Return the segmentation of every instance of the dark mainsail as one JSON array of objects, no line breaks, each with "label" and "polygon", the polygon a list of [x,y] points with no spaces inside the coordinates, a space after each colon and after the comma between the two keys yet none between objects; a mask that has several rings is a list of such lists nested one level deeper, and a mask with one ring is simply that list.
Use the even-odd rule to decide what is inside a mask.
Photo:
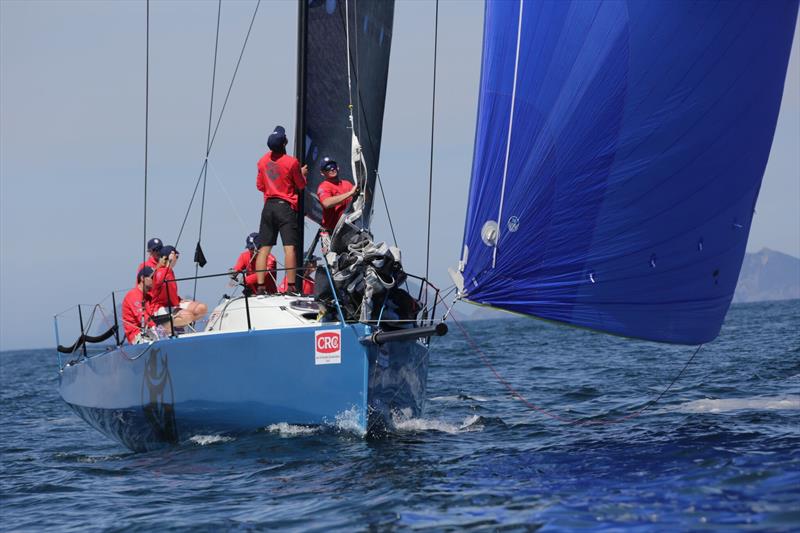
[{"label": "dark mainsail", "polygon": [[[316,190],[321,181],[319,163],[323,157],[330,157],[338,162],[342,179],[354,181],[351,163],[352,130],[349,119],[351,96],[354,128],[363,151],[367,177],[364,222],[368,226],[379,159],[394,10],[394,0],[310,0],[301,10],[301,41],[299,49],[301,90],[298,113],[303,134],[298,136],[298,152],[309,169],[305,198],[305,214],[318,223],[321,219],[321,208],[316,196]],[[348,63],[347,59],[348,31],[345,22],[349,16],[350,78],[351,90],[348,89]]]}]

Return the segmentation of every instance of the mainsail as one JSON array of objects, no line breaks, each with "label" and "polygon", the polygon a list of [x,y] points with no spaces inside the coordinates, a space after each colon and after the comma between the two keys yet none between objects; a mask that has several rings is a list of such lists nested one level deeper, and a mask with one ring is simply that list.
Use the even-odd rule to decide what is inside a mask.
[{"label": "mainsail", "polygon": [[[304,83],[303,100],[297,104],[302,107],[303,125],[302,145],[303,160],[309,167],[305,201],[306,216],[317,222],[321,221],[321,208],[315,194],[320,181],[319,163],[323,157],[330,157],[338,162],[343,178],[353,180],[351,154],[353,133],[357,136],[362,149],[366,172],[364,223],[368,224],[372,206],[372,201],[379,159],[395,0],[309,0],[305,10],[305,28],[300,30],[305,42],[301,49],[305,56],[300,62]],[[352,101],[353,128],[349,118]],[[348,38],[350,63],[348,66]]]},{"label": "mainsail", "polygon": [[797,0],[708,2],[559,0],[555,1],[487,1],[478,118],[461,265],[465,295],[468,300],[557,321],[631,337],[688,344],[707,342],[717,337],[734,292],[778,114],[797,13]]}]

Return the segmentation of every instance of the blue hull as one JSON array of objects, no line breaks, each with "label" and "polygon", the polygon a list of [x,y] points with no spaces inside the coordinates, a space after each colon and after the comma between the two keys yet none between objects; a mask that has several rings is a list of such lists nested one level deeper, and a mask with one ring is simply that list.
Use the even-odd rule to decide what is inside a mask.
[{"label": "blue hull", "polygon": [[[382,346],[361,343],[359,339],[368,333],[368,326],[357,324],[344,327],[332,325],[184,336],[141,345],[125,346],[66,365],[60,375],[60,395],[77,414],[98,430],[133,450],[142,451],[176,443],[199,434],[235,433],[253,431],[276,423],[337,425],[362,434],[390,427],[393,414],[399,412],[406,416],[419,416],[423,408],[427,381],[428,347],[416,341],[392,342]],[[338,330],[340,334],[340,356],[334,360],[322,358],[315,352],[316,332]]]}]

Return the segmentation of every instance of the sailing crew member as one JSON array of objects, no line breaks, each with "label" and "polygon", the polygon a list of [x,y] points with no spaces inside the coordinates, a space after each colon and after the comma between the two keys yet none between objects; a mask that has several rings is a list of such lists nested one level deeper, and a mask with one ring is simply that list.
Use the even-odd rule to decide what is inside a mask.
[{"label": "sailing crew member", "polygon": [[137,269],[137,274],[143,267],[149,267],[155,271],[159,260],[159,253],[164,243],[158,238],[151,238],[147,244],[147,249],[148,257],[145,261],[141,263]]},{"label": "sailing crew member", "polygon": [[154,323],[150,320],[148,311],[150,307],[150,303],[149,292],[152,286],[154,270],[146,266],[139,270],[137,274],[137,284],[126,295],[122,303],[122,319],[126,338],[132,344],[141,343],[144,339],[144,332],[143,328],[154,326]]},{"label": "sailing crew member", "polygon": [[181,299],[178,295],[177,285],[173,269],[180,255],[178,251],[172,246],[163,246],[159,254],[159,262],[154,274],[152,287],[150,291],[151,303],[151,314],[155,322],[159,324],[164,323],[168,324],[169,307],[172,307],[173,316],[172,323],[175,327],[182,327],[202,318],[207,313],[207,307],[204,303]]},{"label": "sailing crew member", "polygon": [[326,156],[322,161],[320,169],[323,179],[317,189],[317,196],[322,207],[322,216],[321,225],[323,233],[321,235],[323,253],[327,253],[330,245],[330,236],[339,220],[352,200],[359,192],[358,187],[354,187],[352,183],[339,177],[337,162]]},{"label": "sailing crew member", "polygon": [[[256,251],[258,248],[258,233],[255,232],[248,235],[246,239],[246,250],[240,254],[235,264],[231,270],[236,274],[244,272],[245,276],[245,286],[252,292],[256,292],[257,286],[257,279],[255,271]],[[265,280],[266,293],[276,293],[276,275],[277,261],[273,254],[269,254],[266,267],[268,271]]]},{"label": "sailing crew member", "polygon": [[307,166],[301,166],[297,159],[286,154],[287,138],[283,126],[276,126],[268,139],[269,150],[257,163],[257,176],[256,183],[257,189],[263,193],[264,199],[259,231],[259,249],[256,260],[257,294],[265,293],[267,289],[265,281],[268,258],[272,248],[277,242],[279,232],[284,248],[286,273],[289,292],[296,292],[295,283],[297,262],[295,245],[299,239],[298,214],[298,191],[305,189]]}]

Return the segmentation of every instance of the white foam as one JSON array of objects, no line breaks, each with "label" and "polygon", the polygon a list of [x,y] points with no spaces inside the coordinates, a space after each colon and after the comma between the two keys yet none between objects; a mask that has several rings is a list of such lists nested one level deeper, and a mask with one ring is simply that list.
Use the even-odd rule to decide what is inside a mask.
[{"label": "white foam", "polygon": [[719,399],[705,399],[692,401],[677,406],[673,409],[681,412],[698,413],[721,413],[742,410],[800,410],[800,396],[788,395],[780,397],[762,397]]},{"label": "white foam", "polygon": [[425,418],[409,418],[401,416],[393,416],[393,425],[395,430],[415,433],[413,432],[437,431],[450,434],[455,434],[463,432],[480,431],[484,430],[483,425],[475,423],[480,419],[475,414],[465,418],[461,424],[456,424],[441,420]]},{"label": "white foam", "polygon": [[351,408],[335,415],[335,422],[334,424],[337,429],[355,434],[361,436],[365,435],[365,431],[360,422],[361,417],[359,409],[355,406],[352,406]]},{"label": "white foam", "polygon": [[306,435],[315,433],[319,431],[319,427],[315,427],[299,425],[294,425],[283,422],[270,425],[265,429],[270,432],[278,433],[282,436],[290,437],[293,436]]},{"label": "white foam", "polygon": [[194,435],[189,440],[194,443],[203,446],[222,442],[222,443],[236,440],[232,437],[219,435]]}]

